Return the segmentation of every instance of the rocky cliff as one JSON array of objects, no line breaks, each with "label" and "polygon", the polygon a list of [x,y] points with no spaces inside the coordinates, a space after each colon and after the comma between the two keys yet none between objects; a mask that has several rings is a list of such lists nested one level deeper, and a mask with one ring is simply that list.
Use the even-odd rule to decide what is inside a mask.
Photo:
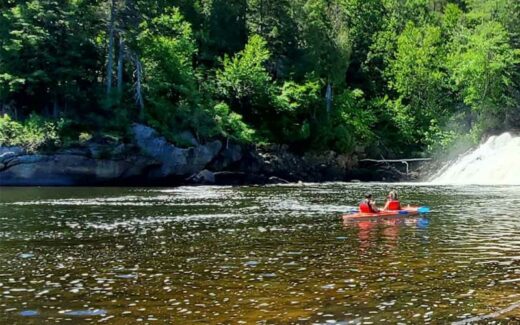
[{"label": "rocky cliff", "polygon": [[0,147],[0,185],[9,186],[50,185],[174,185],[190,183],[203,184],[227,184],[272,183],[306,181],[332,181],[349,180],[357,176],[353,169],[357,164],[356,155],[339,155],[333,152],[311,153],[300,155],[289,152],[288,147],[276,145],[260,148],[229,143],[224,144],[218,140],[200,144],[188,134],[184,136],[190,140],[191,146],[187,148],[177,147],[158,134],[154,129],[144,125],[134,124],[131,129],[134,141],[125,144],[111,143],[88,142],[81,146],[63,149],[49,153],[42,152],[30,153],[20,147]]}]

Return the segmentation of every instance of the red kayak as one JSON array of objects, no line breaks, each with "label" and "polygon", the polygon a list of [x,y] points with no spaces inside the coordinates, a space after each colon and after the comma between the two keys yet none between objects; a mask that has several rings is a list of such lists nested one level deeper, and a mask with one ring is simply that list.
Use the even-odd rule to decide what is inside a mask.
[{"label": "red kayak", "polygon": [[375,213],[365,213],[355,212],[357,213],[344,214],[343,217],[345,219],[366,219],[382,217],[390,217],[407,216],[416,215],[420,213],[425,213],[429,212],[429,207],[416,207],[409,206],[399,210],[386,210]]}]

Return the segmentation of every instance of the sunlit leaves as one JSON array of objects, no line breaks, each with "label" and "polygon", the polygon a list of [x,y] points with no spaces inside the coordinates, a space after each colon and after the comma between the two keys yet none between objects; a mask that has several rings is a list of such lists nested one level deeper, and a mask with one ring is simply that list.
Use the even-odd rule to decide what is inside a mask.
[{"label": "sunlit leaves", "polygon": [[448,66],[452,73],[452,77],[456,85],[462,92],[464,102],[478,110],[497,107],[505,101],[506,89],[512,82],[512,67],[519,62],[520,52],[510,47],[508,34],[499,22],[487,22],[477,26],[473,29],[467,29],[456,37],[451,47],[451,51],[448,57]]},{"label": "sunlit leaves", "polygon": [[216,71],[217,82],[220,92],[225,96],[242,104],[247,100],[255,95],[260,96],[267,93],[269,86],[270,77],[264,65],[271,55],[266,46],[266,41],[258,35],[252,35],[244,49],[232,58],[225,56],[222,62],[223,68]]}]

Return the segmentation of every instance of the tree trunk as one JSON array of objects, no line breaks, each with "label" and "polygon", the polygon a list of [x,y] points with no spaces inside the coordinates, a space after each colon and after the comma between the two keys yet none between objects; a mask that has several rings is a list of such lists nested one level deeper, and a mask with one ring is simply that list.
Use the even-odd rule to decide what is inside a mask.
[{"label": "tree trunk", "polygon": [[109,21],[109,35],[108,54],[106,72],[106,92],[108,96],[111,92],[112,86],[112,81],[113,61],[114,43],[115,23],[115,19],[114,15],[115,11],[115,0],[111,0],[110,14]]},{"label": "tree trunk", "polygon": [[122,94],[123,86],[123,66],[125,54],[125,49],[124,40],[120,35],[119,40],[119,51],[117,69],[117,89],[120,95]]},{"label": "tree trunk", "polygon": [[143,72],[142,65],[138,56],[134,54],[134,62],[135,68],[134,75],[136,80],[135,85],[135,101],[139,108],[139,118],[142,119],[144,118],[144,103],[142,91],[142,84]]},{"label": "tree trunk", "polygon": [[53,101],[53,109],[52,114],[53,118],[57,119],[59,112],[59,107],[57,98],[56,97]]},{"label": "tree trunk", "polygon": [[327,85],[326,91],[326,95],[325,97],[326,101],[326,105],[327,113],[330,113],[332,106],[333,96],[332,87],[330,83],[330,81]]}]

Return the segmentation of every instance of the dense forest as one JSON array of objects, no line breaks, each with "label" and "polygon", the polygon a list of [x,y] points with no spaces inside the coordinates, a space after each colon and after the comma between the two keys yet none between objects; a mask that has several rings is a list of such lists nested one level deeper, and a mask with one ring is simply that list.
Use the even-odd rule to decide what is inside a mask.
[{"label": "dense forest", "polygon": [[520,1],[514,0],[102,0],[2,0],[0,9],[0,145],[24,145],[33,149],[46,145],[62,146],[84,141],[102,135],[125,139],[129,125],[137,121],[152,126],[176,144],[183,146],[182,132],[189,130],[201,141],[218,138],[253,144],[274,143],[287,144],[293,151],[332,150],[347,154],[361,147],[372,155],[428,154],[448,147],[457,140],[477,141],[484,133],[520,128]]}]

